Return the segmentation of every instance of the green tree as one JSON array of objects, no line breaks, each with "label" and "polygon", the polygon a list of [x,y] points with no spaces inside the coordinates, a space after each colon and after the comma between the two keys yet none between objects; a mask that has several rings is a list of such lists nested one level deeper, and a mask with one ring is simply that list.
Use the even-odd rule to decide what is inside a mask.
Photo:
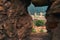
[{"label": "green tree", "polygon": [[45,24],[43,20],[37,20],[33,23],[37,26],[44,26]]}]

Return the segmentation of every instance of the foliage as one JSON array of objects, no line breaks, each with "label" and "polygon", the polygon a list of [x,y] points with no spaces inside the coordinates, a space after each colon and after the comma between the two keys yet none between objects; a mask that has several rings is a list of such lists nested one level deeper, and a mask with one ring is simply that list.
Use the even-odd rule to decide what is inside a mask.
[{"label": "foliage", "polygon": [[43,20],[37,20],[33,23],[37,26],[44,26],[45,24]]},{"label": "foliage", "polygon": [[40,32],[44,32],[43,28],[42,30],[41,28]]},{"label": "foliage", "polygon": [[32,28],[32,32],[36,33],[34,32],[36,32],[34,28]]}]

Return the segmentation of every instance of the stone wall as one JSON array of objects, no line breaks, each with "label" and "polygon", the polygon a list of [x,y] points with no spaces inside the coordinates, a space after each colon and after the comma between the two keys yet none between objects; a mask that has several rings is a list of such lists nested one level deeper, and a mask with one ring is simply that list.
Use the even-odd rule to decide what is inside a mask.
[{"label": "stone wall", "polygon": [[56,1],[52,3],[52,4],[47,11],[46,16],[47,21],[46,24],[48,32],[50,35],[50,40],[60,40],[60,26],[59,28],[60,24],[59,26],[60,22],[60,0],[56,0]]},{"label": "stone wall", "polygon": [[[21,1],[17,0],[18,1],[15,0],[13,2],[10,0],[6,1],[8,0],[0,0],[0,40],[27,40],[28,39],[29,40],[29,36],[32,28],[32,19],[28,13],[26,9],[28,5],[30,2],[29,0],[28,4],[24,5],[26,4],[24,3],[23,4],[23,0],[19,0]],[[26,1],[27,0],[24,1],[24,2]]]},{"label": "stone wall", "polygon": [[[32,0],[7,0],[9,1],[5,0],[0,0],[0,40],[29,40],[29,36],[32,28],[32,19],[28,13],[27,11],[27,7],[28,7],[31,1]],[[46,16],[47,22],[46,24],[48,32],[50,36],[49,35],[50,40],[59,40],[60,38],[60,28],[59,30],[60,26],[59,28],[60,24],[59,26],[60,22],[59,24],[60,20],[60,0],[55,0],[51,1],[52,0],[48,1],[44,1],[46,3],[47,2],[47,4],[43,5],[45,4],[37,5],[39,6],[44,5],[42,6],[49,5],[48,9],[47,10]],[[41,2],[42,4],[43,2],[43,1]],[[35,5],[37,6],[36,3]]]}]

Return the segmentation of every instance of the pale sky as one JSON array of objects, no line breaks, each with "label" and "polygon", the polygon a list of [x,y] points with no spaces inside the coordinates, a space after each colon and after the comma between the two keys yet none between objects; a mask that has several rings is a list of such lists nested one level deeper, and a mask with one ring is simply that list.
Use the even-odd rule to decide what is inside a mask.
[{"label": "pale sky", "polygon": [[31,3],[29,7],[28,8],[28,12],[34,13],[35,12],[39,13],[40,12],[45,12],[46,11],[48,6],[38,7],[36,7]]}]

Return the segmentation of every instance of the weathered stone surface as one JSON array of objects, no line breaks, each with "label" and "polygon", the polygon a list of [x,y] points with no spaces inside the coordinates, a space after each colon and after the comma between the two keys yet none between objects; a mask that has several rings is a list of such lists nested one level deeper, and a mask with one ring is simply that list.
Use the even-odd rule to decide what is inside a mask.
[{"label": "weathered stone surface", "polygon": [[49,35],[50,33],[51,40],[60,40],[60,0],[55,0],[57,1],[53,2],[51,6],[47,12],[46,16],[47,22],[47,26],[46,24],[48,31]]},{"label": "weathered stone surface", "polygon": [[52,3],[57,0],[32,0],[32,3],[36,6],[48,6],[52,4],[50,3]]},{"label": "weathered stone surface", "polygon": [[[26,0],[14,0],[13,3],[9,0],[10,1],[4,0],[0,0],[0,40],[27,40],[28,39],[29,40],[29,36],[32,28],[32,19],[28,13],[27,11],[27,7],[30,3],[30,0],[27,5],[25,1],[28,1]],[[16,4],[15,5],[15,3],[16,3]],[[26,5],[25,6],[25,4],[26,4]]]},{"label": "weathered stone surface", "polygon": [[48,0],[41,0],[43,1],[39,0],[32,0],[32,3],[36,6],[41,6],[48,5]]},{"label": "weathered stone surface", "polygon": [[[28,14],[27,9],[28,6],[28,7],[31,1],[31,0],[9,0],[7,1],[7,0],[0,0],[0,40],[29,40],[29,36],[31,31],[31,27],[32,27],[32,20],[29,14]],[[60,13],[60,1],[57,0],[50,0],[48,1],[48,0],[44,0],[44,1],[42,1],[40,0],[41,2],[38,3],[38,1],[37,2],[35,1],[34,5],[37,6],[38,5],[38,6],[45,6],[45,5],[49,5],[48,10],[47,10],[46,19],[47,19],[47,29],[50,36],[50,40],[53,39],[53,40],[57,40],[57,39],[59,40],[60,39],[59,33],[60,32],[59,29],[60,27],[59,27],[60,14],[59,13]],[[59,36],[59,37],[55,37],[55,35]],[[54,36],[52,37],[52,35]],[[54,30],[52,31],[52,30]],[[37,3],[37,4],[36,3]],[[41,3],[41,4],[40,3]],[[57,33],[56,33],[57,32]],[[53,34],[54,34],[54,35]],[[55,39],[56,38],[56,39]]]}]

